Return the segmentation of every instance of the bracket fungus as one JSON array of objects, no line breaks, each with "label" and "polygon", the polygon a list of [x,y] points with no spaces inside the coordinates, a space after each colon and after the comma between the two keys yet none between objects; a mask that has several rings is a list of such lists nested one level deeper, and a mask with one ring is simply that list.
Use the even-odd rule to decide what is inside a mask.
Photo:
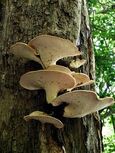
[{"label": "bracket fungus", "polygon": [[32,48],[28,45],[26,43],[18,42],[17,43],[11,46],[10,49],[11,53],[12,53],[18,57],[27,58],[27,59],[35,61],[39,63],[43,66],[43,64],[40,59],[40,58],[36,56],[38,55],[36,51],[36,50]]},{"label": "bracket fungus", "polygon": [[59,129],[64,127],[64,125],[60,120],[45,113],[40,111],[35,111],[26,116],[24,116],[24,118],[26,121],[33,120],[39,120],[42,124],[46,123],[53,124],[56,128],[60,128]]},{"label": "bracket fungus", "polygon": [[49,70],[40,70],[36,71],[33,71],[26,73],[25,74],[21,76],[20,81],[20,85],[25,88],[31,90],[37,90],[42,88],[45,89],[46,93],[46,98],[48,103],[51,103],[53,99],[55,99],[56,98],[59,91],[62,91],[66,89],[73,88],[75,86],[76,82],[74,78],[75,77],[71,77],[73,76],[69,74],[61,71]]},{"label": "bracket fungus", "polygon": [[55,65],[58,60],[62,58],[72,56],[76,56],[81,55],[80,51],[78,51],[78,48],[70,41],[69,40],[54,36],[48,35],[41,35],[39,36],[38,36],[32,39],[28,44],[30,46],[39,52],[40,58],[41,59],[43,63],[46,68],[50,66],[51,65]]},{"label": "bracket fungus", "polygon": [[[41,64],[43,68],[47,68],[44,70],[31,71],[22,75],[20,79],[20,85],[24,88],[30,90],[35,90],[44,89],[46,93],[46,98],[48,103],[50,103],[54,106],[57,106],[64,102],[68,104],[64,106],[64,111],[63,116],[66,117],[71,118],[82,117],[91,113],[95,112],[113,104],[114,102],[112,98],[110,97],[103,98],[99,98],[95,92],[87,90],[85,90],[69,91],[77,87],[88,85],[94,83],[94,81],[90,80],[89,76],[83,73],[76,73],[72,71],[68,68],[63,66],[57,65],[56,66],[56,62],[60,59],[65,58],[63,57],[77,56],[81,55],[81,53],[75,45],[69,40],[54,36],[46,35],[41,35],[34,38],[27,44],[26,43],[18,42],[15,44],[11,46],[10,51],[16,56],[33,60]],[[35,111],[30,114],[24,117],[25,120],[28,121],[32,119],[38,120],[42,122],[43,123],[50,123],[54,125],[55,127],[59,128],[63,128],[63,123],[59,120],[43,112],[37,111]],[[75,62],[74,60],[70,63],[70,67],[75,68],[77,68],[84,64],[85,64],[86,60],[82,59],[83,60],[77,59]],[[57,96],[60,91],[64,91],[66,88],[69,92],[66,93],[59,96]]]},{"label": "bracket fungus", "polygon": [[68,68],[64,66],[58,65],[53,65],[49,67],[48,66],[47,70],[51,70],[60,71],[67,73],[71,75],[75,78],[76,82],[76,86],[75,84],[74,88],[84,86],[89,85],[95,82],[93,81],[95,80],[90,80],[89,76],[83,73],[76,73],[73,71],[72,71]]},{"label": "bracket fungus", "polygon": [[51,70],[64,72],[70,74],[73,72],[68,68],[64,66],[58,65],[52,65],[48,67],[47,70]]},{"label": "bracket fungus", "polygon": [[58,106],[59,105],[63,102],[69,103],[67,104],[69,105],[65,107],[63,116],[66,117],[71,118],[82,117],[89,114],[100,110],[113,104],[114,103],[113,98],[109,97],[103,98],[99,98],[95,92],[86,90],[79,90],[75,91],[69,92],[59,96],[55,99],[52,101],[52,105],[54,106]]},{"label": "bracket fungus", "polygon": [[77,60],[73,60],[70,64],[70,67],[74,68],[78,68],[86,63],[86,60],[82,59],[83,60],[78,59]]},{"label": "bracket fungus", "polygon": [[[89,85],[95,82],[93,81],[95,80],[90,80],[89,76],[83,73],[76,73],[72,72],[72,76],[74,77],[76,81],[76,85],[75,88],[78,87]],[[72,89],[73,89],[73,88],[72,87]]]},{"label": "bracket fungus", "polygon": [[49,67],[48,66],[47,70],[51,70],[60,71],[67,73],[71,75],[75,78],[76,82],[76,84],[72,89],[68,89],[70,90],[75,89],[73,88],[84,86],[89,85],[95,82],[93,81],[95,80],[90,80],[89,76],[83,73],[76,73],[73,71],[72,71],[68,68],[64,66],[58,65],[53,65]]}]

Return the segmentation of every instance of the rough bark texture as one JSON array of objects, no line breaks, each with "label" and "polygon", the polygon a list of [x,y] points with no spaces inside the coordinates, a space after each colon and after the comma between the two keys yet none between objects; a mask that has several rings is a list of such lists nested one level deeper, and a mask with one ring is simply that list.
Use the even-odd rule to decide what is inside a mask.
[{"label": "rough bark texture", "polygon": [[[90,32],[87,9],[86,0],[41,0],[36,1],[34,0],[4,0],[0,2],[0,34],[1,38],[0,45],[0,153],[63,153],[65,147],[66,153],[100,153],[101,149],[100,126],[98,114],[92,114],[80,119],[67,119],[57,116],[63,121],[65,125],[64,129],[59,130],[50,125],[41,126],[41,123],[34,121],[27,123],[23,120],[23,116],[28,114],[35,110],[42,110],[51,113],[52,109],[46,105],[45,92],[43,91],[30,91],[25,90],[19,86],[19,80],[21,75],[26,72],[31,70],[40,69],[40,65],[32,61],[28,62],[25,60],[17,58],[9,53],[9,49],[11,45],[18,41],[27,42],[32,38],[40,34],[49,34],[58,36],[69,39],[74,42],[77,40],[77,44],[84,54],[83,57],[87,59],[87,63],[81,68],[77,71],[85,72],[92,78],[94,78],[94,62]],[[73,59],[71,58],[59,61],[61,64],[68,65],[68,62]]]}]

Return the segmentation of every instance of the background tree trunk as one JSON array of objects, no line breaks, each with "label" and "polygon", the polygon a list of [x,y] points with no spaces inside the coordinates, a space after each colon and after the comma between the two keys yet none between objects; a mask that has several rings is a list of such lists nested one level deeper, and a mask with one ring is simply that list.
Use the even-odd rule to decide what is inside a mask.
[{"label": "background tree trunk", "polygon": [[[51,112],[50,108],[46,106],[45,91],[28,91],[20,87],[19,82],[20,76],[26,72],[32,70],[40,69],[41,68],[39,64],[31,61],[29,62],[23,59],[19,59],[9,53],[9,49],[11,45],[18,41],[27,42],[34,37],[41,34],[49,34],[58,36],[69,39],[78,45],[80,50],[84,53],[83,57],[87,59],[87,63],[81,68],[76,71],[87,73],[91,78],[94,78],[94,62],[90,32],[86,2],[86,0],[41,0],[36,1],[34,0],[2,0],[0,3],[0,34],[1,38],[0,45],[0,153],[65,153],[63,147],[64,146],[67,153],[101,153],[101,146],[100,127],[99,118],[98,114],[89,115],[83,118],[79,119],[73,119],[61,118],[64,124],[64,129],[60,130],[57,129],[51,125],[46,125],[43,127],[40,122],[33,121],[26,123],[23,119],[24,115],[28,114],[35,110],[42,110],[46,112]],[[69,61],[73,59],[71,58],[60,60],[59,64],[60,63],[68,66]]]}]

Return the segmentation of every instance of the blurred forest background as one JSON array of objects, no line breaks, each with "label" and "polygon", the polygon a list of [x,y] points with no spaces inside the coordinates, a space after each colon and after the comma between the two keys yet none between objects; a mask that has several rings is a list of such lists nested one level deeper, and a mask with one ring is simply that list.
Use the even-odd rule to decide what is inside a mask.
[{"label": "blurred forest background", "polygon": [[[88,1],[89,7],[90,21],[91,23],[94,47],[96,64],[96,90],[98,94],[100,97],[111,96],[115,98],[115,25],[115,0],[90,0]],[[115,105],[112,106],[101,111],[100,112],[102,123],[103,144],[104,149],[104,153],[115,153]]]}]

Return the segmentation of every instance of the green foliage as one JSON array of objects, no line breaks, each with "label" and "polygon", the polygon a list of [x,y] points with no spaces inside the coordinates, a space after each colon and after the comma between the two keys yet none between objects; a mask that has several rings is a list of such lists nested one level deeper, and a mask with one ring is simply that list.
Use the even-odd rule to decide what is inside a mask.
[{"label": "green foliage", "polygon": [[[96,65],[96,90],[100,97],[102,97],[111,96],[115,98],[115,26],[114,28],[115,20],[115,1],[113,0],[90,0],[88,1],[89,7],[90,19],[91,23],[93,38],[95,55]],[[103,125],[103,127],[108,118],[110,124],[112,124],[114,131],[115,134],[115,105],[114,105],[111,107],[107,108],[102,111],[101,112],[101,117]],[[113,136],[104,138],[104,149],[105,149],[104,153],[115,153],[115,135]]]},{"label": "green foliage", "polygon": [[115,6],[115,5],[114,1],[110,0],[104,0],[100,2],[99,0],[95,0],[94,2],[90,0],[89,5],[90,3],[90,16],[91,20],[93,37],[95,54],[96,64],[96,86],[98,94],[102,97],[108,96],[111,95],[115,98],[115,47],[114,49],[115,43],[114,41],[115,37],[115,30],[114,26],[115,20],[115,15],[113,7]]},{"label": "green foliage", "polygon": [[101,0],[103,1],[96,0],[94,1],[90,0],[89,3],[90,8],[89,10],[90,14],[91,24],[93,36],[94,47],[96,63],[96,89],[100,97],[110,96],[110,95],[114,97],[115,99],[115,50],[114,45],[115,47],[115,40],[114,42],[115,36],[115,30],[114,26],[115,20],[115,15],[114,10],[115,6],[115,2],[111,0]]},{"label": "green foliage", "polygon": [[109,137],[104,137],[104,141],[103,139],[104,143],[104,152],[102,153],[115,153],[115,135],[113,135]]}]

